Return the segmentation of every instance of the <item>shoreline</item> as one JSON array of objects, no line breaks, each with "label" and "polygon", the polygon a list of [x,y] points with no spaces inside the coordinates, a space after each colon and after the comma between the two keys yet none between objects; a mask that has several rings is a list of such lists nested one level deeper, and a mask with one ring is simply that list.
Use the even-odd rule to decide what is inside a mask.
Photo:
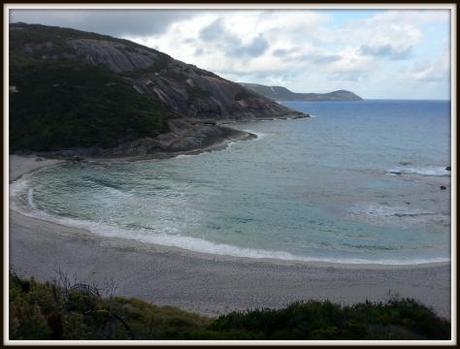
[{"label": "shoreline", "polygon": [[[41,217],[28,212],[10,207],[10,212],[14,212],[21,216],[28,218],[74,229],[81,235],[94,236],[98,238],[109,239],[134,242],[144,246],[150,245],[168,249],[177,252],[187,253],[196,256],[209,256],[226,260],[257,261],[275,264],[294,264],[307,265],[319,267],[333,267],[351,269],[389,269],[425,267],[430,267],[450,265],[452,261],[431,261],[400,263],[368,262],[352,262],[344,260],[327,261],[325,260],[302,260],[300,256],[292,255],[292,258],[281,258],[253,257],[206,252],[189,249],[180,246],[166,245],[154,242],[137,240],[124,237],[106,235],[97,233],[86,227],[76,225],[56,219],[51,216],[47,217]],[[25,160],[27,166],[20,166],[25,170],[19,173],[15,178],[9,180],[9,184],[12,184],[25,176],[30,175],[43,169],[63,164],[68,160],[43,160],[37,163],[36,156],[21,157],[16,155],[11,155],[19,164]],[[174,156],[165,158],[130,158],[108,159],[105,158],[95,159],[84,160],[89,163],[120,161],[124,162],[157,160],[166,159],[181,155],[197,155],[205,152],[217,150],[227,146],[227,142],[208,147],[193,154],[189,153],[179,153]],[[264,252],[277,252],[279,251],[266,251]]]},{"label": "shoreline", "polygon": [[[42,281],[49,281],[56,277],[56,267],[83,281],[94,281],[113,280],[119,287],[117,295],[143,299],[159,305],[170,305],[207,315],[216,315],[239,309],[262,307],[280,307],[297,300],[308,299],[327,299],[344,304],[363,302],[367,299],[377,301],[387,301],[391,294],[416,299],[433,308],[442,316],[450,317],[450,262],[408,265],[355,264],[298,261],[261,258],[237,257],[190,251],[182,248],[165,246],[121,238],[98,235],[82,229],[27,216],[10,208],[10,266],[21,276],[33,276]],[[10,169],[18,179],[23,175],[64,161],[56,160],[46,163],[13,155],[16,159]]]},{"label": "shoreline", "polygon": [[374,301],[386,301],[393,295],[414,298],[431,307],[440,315],[448,318],[450,314],[450,267],[449,263],[408,266],[391,266],[333,265],[287,261],[274,261],[212,255],[125,239],[98,236],[79,229],[24,216],[15,211],[10,211],[10,267],[21,276],[33,276],[41,281],[51,281],[57,277],[57,269],[82,282],[94,282],[99,285],[111,280],[119,287],[115,295],[138,298],[160,305],[170,305],[206,315],[217,315],[235,310],[265,307],[282,307],[294,301],[310,299],[329,300],[344,304],[363,302],[367,299]]},{"label": "shoreline", "polygon": [[173,253],[187,255],[196,258],[211,259],[226,262],[257,262],[276,265],[309,266],[321,268],[352,269],[380,270],[384,269],[407,269],[422,268],[445,267],[451,265],[451,261],[435,261],[415,263],[393,263],[395,264],[372,262],[358,262],[336,261],[308,260],[280,258],[237,256],[238,255],[223,254],[199,251],[185,248],[180,246],[168,245],[152,242],[147,242],[132,238],[99,234],[85,227],[81,227],[55,220],[50,216],[49,220],[45,217],[38,217],[10,207],[10,212],[14,212],[18,219],[22,220],[27,219],[33,220],[37,225],[41,222],[56,226],[72,230],[74,234],[86,239],[105,240],[109,240],[117,246],[132,245],[138,250],[146,251],[161,250],[166,250]]},{"label": "shoreline", "polygon": [[[137,150],[135,151],[119,150],[128,144],[123,144],[118,147],[104,149],[102,148],[97,148],[95,153],[89,148],[75,148],[56,151],[22,153],[17,156],[31,157],[35,156],[50,160],[85,161],[139,161],[157,159],[166,159],[182,155],[194,155],[206,152],[224,149],[231,142],[251,140],[257,138],[257,135],[247,131],[227,126],[229,125],[247,122],[277,120],[285,120],[308,119],[310,115],[306,114],[302,116],[292,115],[284,117],[232,120],[218,121],[212,120],[206,121],[200,121],[202,126],[214,126],[213,132],[219,131],[225,133],[220,135],[212,134],[206,134],[205,145],[189,145],[175,150],[169,149],[156,150],[145,152]],[[176,139],[185,135],[177,134],[170,132]],[[137,143],[134,140],[131,144]],[[143,139],[137,140],[142,141]]]}]

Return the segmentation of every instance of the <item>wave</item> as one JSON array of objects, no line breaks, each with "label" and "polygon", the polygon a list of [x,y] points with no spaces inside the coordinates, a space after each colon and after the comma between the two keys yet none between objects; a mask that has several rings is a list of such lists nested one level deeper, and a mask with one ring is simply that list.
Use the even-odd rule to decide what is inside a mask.
[{"label": "wave", "polygon": [[393,265],[408,265],[434,263],[445,262],[449,262],[449,258],[409,259],[411,260],[397,259],[391,259],[373,260],[354,258],[337,258],[315,257],[306,257],[293,254],[283,251],[268,250],[240,247],[233,245],[218,243],[199,238],[177,234],[155,233],[147,229],[133,230],[125,229],[96,222],[82,221],[70,218],[57,218],[46,215],[53,221],[66,225],[88,230],[95,235],[133,240],[148,244],[153,244],[168,247],[174,247],[194,252],[232,257],[268,260],[276,260],[298,262],[310,262],[338,264]]},{"label": "wave", "polygon": [[93,221],[87,221],[78,219],[52,215],[37,209],[33,199],[33,188],[27,187],[30,183],[25,180],[20,182],[16,185],[12,185],[11,194],[16,195],[27,192],[26,208],[22,205],[18,205],[16,201],[12,199],[12,205],[15,210],[25,215],[40,219],[87,230],[95,235],[116,238],[127,239],[149,244],[154,244],[169,247],[174,247],[194,252],[242,258],[306,262],[328,263],[335,264],[397,265],[408,265],[445,262],[450,262],[447,258],[407,259],[386,259],[376,260],[353,258],[305,257],[282,251],[249,248],[214,242],[200,238],[178,234],[159,233],[147,228],[140,228],[135,230]]},{"label": "wave", "polygon": [[33,200],[33,188],[29,188],[27,195],[27,200],[28,204],[32,209],[36,210],[37,208]]},{"label": "wave", "polygon": [[428,166],[426,167],[402,167],[391,169],[386,170],[387,173],[391,175],[410,175],[431,176],[450,176],[451,172],[445,169],[447,168],[440,166]]},{"label": "wave", "polygon": [[258,132],[251,130],[245,129],[244,131],[255,135],[258,138],[254,139],[255,141],[260,140],[266,137],[267,135],[267,134],[259,132]]},{"label": "wave", "polygon": [[436,215],[436,213],[429,211],[424,211],[417,209],[408,209],[407,207],[399,206],[392,206],[371,204],[366,206],[365,208],[356,208],[352,210],[352,213],[357,214],[365,214],[370,216],[387,217],[398,217],[396,218],[412,217],[427,216]]},{"label": "wave", "polygon": [[180,154],[176,156],[173,158],[178,159],[183,159],[193,157],[199,154]]}]

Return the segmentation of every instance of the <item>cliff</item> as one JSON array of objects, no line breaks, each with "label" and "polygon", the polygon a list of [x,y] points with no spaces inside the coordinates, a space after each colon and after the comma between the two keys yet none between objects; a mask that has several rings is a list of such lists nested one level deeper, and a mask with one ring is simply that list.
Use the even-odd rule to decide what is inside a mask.
[{"label": "cliff", "polygon": [[224,122],[268,118],[303,117],[307,115],[289,109],[236,83],[224,79],[212,73],[174,59],[159,51],[117,38],[65,28],[16,23],[10,25],[10,141],[12,151],[63,151],[96,156],[111,154],[107,149],[117,149],[117,155],[191,150],[227,139],[244,136],[240,132],[217,125]]}]

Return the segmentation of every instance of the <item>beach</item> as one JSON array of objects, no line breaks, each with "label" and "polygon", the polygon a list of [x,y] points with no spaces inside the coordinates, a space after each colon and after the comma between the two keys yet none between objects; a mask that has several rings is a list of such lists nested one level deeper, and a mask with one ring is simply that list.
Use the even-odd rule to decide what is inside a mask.
[{"label": "beach", "polygon": [[[281,307],[294,301],[313,299],[326,299],[343,304],[370,301],[385,301],[392,297],[405,297],[414,298],[431,307],[441,316],[449,318],[451,307],[450,278],[451,274],[450,263],[442,263],[398,266],[312,263],[263,259],[239,258],[193,252],[183,249],[142,243],[134,240],[102,237],[84,230],[34,218],[10,210],[9,247],[10,269],[22,276],[32,276],[41,281],[50,281],[57,278],[58,269],[79,281],[101,285],[113,283],[117,286],[115,295],[139,298],[156,304],[176,306],[186,310],[213,316],[239,309],[271,307]],[[55,160],[36,161],[34,157],[10,156],[10,182],[27,173],[46,166],[57,164]]]}]

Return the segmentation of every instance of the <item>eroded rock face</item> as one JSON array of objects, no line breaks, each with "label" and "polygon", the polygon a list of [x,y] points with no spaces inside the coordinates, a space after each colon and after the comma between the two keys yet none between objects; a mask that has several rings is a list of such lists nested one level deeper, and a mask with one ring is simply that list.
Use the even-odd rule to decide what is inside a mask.
[{"label": "eroded rock face", "polygon": [[201,70],[193,66],[175,61],[167,65],[165,69],[153,74],[146,73],[146,77],[136,80],[149,93],[153,93],[175,111],[189,117],[204,119],[224,119],[232,120],[277,117],[289,115],[300,115],[302,114],[291,110],[265,97],[259,95],[237,84]]},{"label": "eroded rock face", "polygon": [[[173,59],[168,56],[157,54],[152,50],[144,48],[138,45],[129,46],[120,42],[91,39],[75,39],[67,42],[75,52],[76,58],[83,60],[88,64],[105,66],[116,74],[123,74],[128,73],[127,78],[133,80],[133,87],[137,92],[153,95],[161,100],[174,111],[186,117],[205,119],[251,119],[284,116],[289,114],[301,115],[265,97],[259,95],[235,83],[221,78],[214,74]],[[134,72],[137,74],[128,74]]]},{"label": "eroded rock face", "polygon": [[154,53],[139,48],[133,49],[121,43],[104,40],[86,39],[68,40],[68,44],[75,50],[75,54],[80,58],[86,60],[89,64],[100,65],[104,65],[114,72],[117,73],[132,71],[138,69],[145,69],[151,66],[155,59]]}]

